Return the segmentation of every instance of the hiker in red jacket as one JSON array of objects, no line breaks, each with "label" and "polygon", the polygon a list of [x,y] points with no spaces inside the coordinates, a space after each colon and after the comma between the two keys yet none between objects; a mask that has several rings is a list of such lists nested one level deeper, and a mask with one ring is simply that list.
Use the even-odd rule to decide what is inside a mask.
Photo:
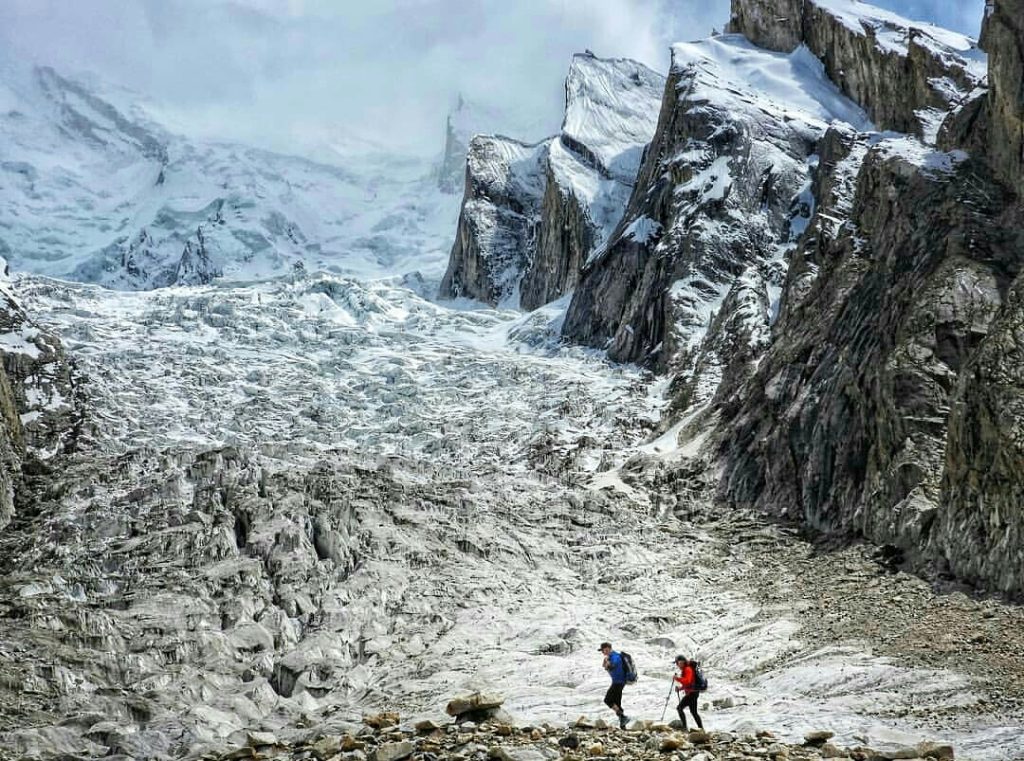
[{"label": "hiker in red jacket", "polygon": [[688,707],[698,728],[703,729],[703,725],[697,710],[699,691],[696,687],[696,675],[692,662],[682,655],[678,655],[675,660],[676,667],[680,670],[680,674],[674,677],[677,694],[683,693],[677,707],[677,711],[684,730],[687,730],[687,722],[684,710]]}]

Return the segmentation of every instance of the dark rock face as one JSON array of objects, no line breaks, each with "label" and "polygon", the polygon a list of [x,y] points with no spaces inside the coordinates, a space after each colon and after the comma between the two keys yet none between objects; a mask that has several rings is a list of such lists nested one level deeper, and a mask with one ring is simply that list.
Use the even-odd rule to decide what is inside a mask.
[{"label": "dark rock face", "polygon": [[541,207],[541,222],[536,252],[523,277],[521,291],[521,307],[530,310],[535,309],[559,297],[576,286],[581,268],[600,234],[591,221],[587,208],[576,196],[558,183],[549,166],[546,173],[545,190]]},{"label": "dark rock face", "polygon": [[973,53],[968,40],[924,24],[916,25],[875,8],[851,2],[820,4],[813,0],[733,0],[729,31],[741,33],[757,45],[788,53],[804,43],[823,63],[828,74],[842,92],[863,107],[880,129],[894,130],[933,139],[942,116],[980,83],[985,71],[972,61]]},{"label": "dark rock face", "polygon": [[58,339],[33,323],[15,296],[9,284],[0,283],[0,529],[9,522],[15,511],[18,491],[23,469],[30,462],[37,467],[72,445],[71,436],[80,419],[80,410],[70,364]]},{"label": "dark rock face", "polygon": [[[733,396],[724,386],[719,396],[724,421],[722,499],[802,521],[825,532],[860,536],[902,548],[912,560],[948,562],[955,573],[991,583],[1008,593],[1022,592],[1020,573],[1009,572],[1020,552],[1021,510],[980,500],[978,479],[964,476],[989,460],[998,479],[998,463],[1013,452],[1014,425],[1006,426],[1006,396],[1020,387],[1019,362],[1003,366],[992,358],[1016,344],[1015,300],[1005,298],[1024,261],[1024,220],[980,162],[957,163],[956,155],[929,153],[908,138],[871,147],[830,134],[834,155],[843,156],[830,171],[834,190],[856,175],[856,194],[847,218],[838,191],[827,197],[793,261],[772,343],[752,380]],[[991,495],[1007,501],[1020,492],[1020,476],[1004,481]],[[999,381],[988,393],[982,388],[997,366]],[[1001,528],[997,542],[982,526]],[[829,218],[848,220],[837,227],[827,225]],[[995,401],[1000,401],[999,417],[993,419]]]},{"label": "dark rock face", "polygon": [[999,176],[1012,185],[1020,195],[1024,195],[1024,2],[1020,0],[994,0],[986,17],[982,42],[989,55],[989,107],[991,111],[991,123],[988,136],[988,155]]},{"label": "dark rock face", "polygon": [[798,201],[812,179],[809,158],[826,126],[815,114],[778,110],[742,80],[731,81],[729,69],[716,63],[733,57],[747,59],[751,67],[774,66],[791,72],[806,65],[802,57],[761,52],[736,35],[697,44],[677,46],[659,124],[628,207],[605,252],[585,269],[564,323],[565,337],[604,349],[616,360],[639,362],[674,373],[678,407],[710,398],[730,363],[733,372],[746,365],[766,345],[772,300],[768,288],[781,285],[783,258],[796,228],[805,223],[811,209]]},{"label": "dark rock face", "polygon": [[805,0],[749,0],[745,2],[732,2],[731,19],[727,27],[728,31],[742,34],[755,44],[766,49],[782,52],[792,52],[804,42],[804,31],[803,27]]},{"label": "dark rock face", "polygon": [[[949,419],[945,464],[941,487],[943,509],[939,514],[936,529],[930,539],[930,549],[947,559],[951,570],[957,575],[1003,591],[1021,594],[1022,588],[1020,570],[1024,561],[1024,424],[1024,278],[1017,277],[1003,305],[961,373]],[[1021,223],[1019,218],[1009,221]]]},{"label": "dark rock face", "polygon": [[530,145],[499,136],[475,136],[470,143],[466,168],[466,190],[450,261],[440,289],[442,296],[471,298],[493,305],[511,296],[526,266],[538,232],[540,207],[543,196],[543,160],[546,144]]},{"label": "dark rock face", "polygon": [[471,143],[467,161],[466,192],[456,240],[441,288],[441,296],[466,296],[493,304],[517,297],[522,308],[535,309],[574,289],[582,265],[606,240],[620,218],[634,184],[644,148],[654,131],[656,111],[664,84],[664,77],[629,59],[601,59],[588,53],[575,56],[566,81],[566,110],[560,135],[533,147],[506,138],[477,136]]},{"label": "dark rock face", "polygon": [[201,226],[196,229],[195,239],[187,241],[170,284],[179,285],[203,285],[208,284],[223,274],[221,270],[216,264],[209,250]]},{"label": "dark rock face", "polygon": [[[462,189],[467,153],[467,145],[465,136],[459,134],[453,115],[449,114],[446,121],[445,146],[441,161],[437,171],[438,188],[443,192],[453,194],[458,192]],[[457,113],[464,108],[464,102],[460,96],[456,109]]]}]

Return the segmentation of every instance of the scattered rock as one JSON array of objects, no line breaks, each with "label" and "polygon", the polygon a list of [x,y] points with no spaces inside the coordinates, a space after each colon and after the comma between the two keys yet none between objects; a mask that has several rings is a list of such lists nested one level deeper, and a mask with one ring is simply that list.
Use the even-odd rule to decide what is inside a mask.
[{"label": "scattered rock", "polygon": [[[439,727],[432,721],[421,721],[405,728],[391,725],[374,728],[364,724],[357,739],[350,734],[321,735],[309,740],[285,742],[268,732],[249,732],[247,745],[204,756],[204,761],[234,761],[238,759],[297,761],[584,761],[588,759],[620,759],[624,761],[749,761],[811,761],[822,758],[848,758],[857,761],[900,761],[919,758],[923,761],[953,761],[952,746],[926,741],[913,748],[904,747],[894,751],[877,751],[867,747],[844,749],[827,742],[833,733],[824,731],[807,732],[803,746],[792,745],[776,739],[772,733],[762,730],[753,734],[695,729],[688,733],[651,720],[635,720],[633,732],[619,732],[617,726],[608,730],[582,717],[567,729],[490,721],[474,728],[474,732],[460,731],[466,725]],[[7,758],[0,747],[0,761]]]},{"label": "scattered rock", "polygon": [[375,729],[381,729],[393,726],[397,726],[400,720],[399,714],[395,712],[384,712],[377,714],[363,717],[364,724]]},{"label": "scattered rock", "polygon": [[471,720],[473,716],[481,713],[485,714],[489,711],[499,708],[504,703],[504,698],[500,695],[477,692],[470,695],[452,699],[446,706],[446,713],[459,719],[466,717],[466,720]]},{"label": "scattered rock", "polygon": [[258,731],[248,732],[247,739],[247,744],[252,747],[275,745],[277,744],[277,739],[274,733]]},{"label": "scattered rock", "polygon": [[804,737],[805,744],[811,746],[821,746],[833,737],[834,737],[834,732],[825,730],[807,732]]},{"label": "scattered rock", "polygon": [[373,761],[399,761],[412,755],[415,749],[415,745],[410,741],[406,740],[401,742],[387,743],[377,748],[373,755]]}]

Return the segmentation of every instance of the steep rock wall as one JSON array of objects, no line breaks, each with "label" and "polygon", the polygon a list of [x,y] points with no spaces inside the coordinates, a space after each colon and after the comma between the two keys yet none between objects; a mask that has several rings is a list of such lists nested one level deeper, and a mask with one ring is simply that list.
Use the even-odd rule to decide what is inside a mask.
[{"label": "steep rock wall", "polygon": [[32,322],[8,282],[0,282],[0,529],[14,516],[23,469],[28,467],[35,472],[47,469],[47,462],[74,444],[74,434],[80,422],[80,406],[72,375],[71,366],[58,339]]},{"label": "steep rock wall", "polygon": [[[659,123],[628,208],[606,251],[585,269],[566,318],[564,336],[607,350],[615,360],[640,362],[675,373],[679,406],[710,398],[731,359],[720,352],[727,347],[762,345],[770,318],[769,285],[781,283],[784,257],[810,209],[799,199],[811,182],[810,156],[832,117],[867,124],[865,116],[826,82],[819,63],[802,51],[788,56],[759,50],[739,36],[728,36],[676,47]],[[777,92],[764,92],[756,82],[763,71],[788,84]]]},{"label": "steep rock wall", "polygon": [[[801,521],[816,529],[897,545],[918,562],[928,562],[1015,594],[1024,591],[1017,566],[1024,513],[1006,504],[1019,485],[1003,482],[1004,504],[986,503],[961,471],[1011,453],[1015,427],[967,411],[1011,393],[1020,380],[1014,362],[1003,368],[991,356],[1016,334],[992,326],[1015,323],[1005,297],[1024,263],[1024,221],[981,162],[963,161],[963,154],[934,153],[909,138],[882,141],[871,147],[864,138],[832,135],[831,194],[827,194],[789,272],[773,341],[753,378],[735,393],[722,389],[724,471],[719,493],[725,500]],[[856,196],[848,203],[840,189],[855,176]],[[987,395],[979,388],[994,371],[1001,381]],[[995,524],[1003,532],[997,540],[979,527]]]},{"label": "steep rock wall", "polygon": [[535,309],[559,297],[576,286],[582,266],[600,234],[591,220],[587,207],[573,192],[560,184],[549,165],[546,171],[545,189],[541,207],[541,221],[536,251],[523,276],[520,305],[525,309]]},{"label": "steep rock wall", "polygon": [[983,45],[989,53],[989,93],[988,102],[991,113],[991,123],[988,129],[987,154],[998,175],[1014,187],[1019,195],[1024,196],[1024,0],[994,0],[987,12],[983,36]]},{"label": "steep rock wall", "polygon": [[982,82],[985,70],[972,40],[927,24],[915,23],[873,6],[848,0],[733,0],[728,31],[742,34],[761,47],[788,53],[803,44],[822,61],[828,74],[844,93],[863,107],[880,129],[910,133],[932,140],[945,113]]},{"label": "steep rock wall", "polygon": [[629,59],[602,59],[588,53],[575,55],[566,82],[566,111],[559,135],[539,145],[531,159],[528,184],[515,179],[524,174],[521,161],[496,160],[480,147],[471,146],[467,163],[467,185],[458,235],[441,289],[441,296],[467,296],[493,304],[517,297],[520,306],[531,310],[562,296],[577,285],[580,268],[594,250],[602,246],[620,218],[634,184],[645,146],[652,136],[665,77]]},{"label": "steep rock wall", "polygon": [[511,297],[525,268],[537,234],[540,207],[543,196],[543,161],[546,143],[532,146],[502,136],[475,136],[470,143],[466,168],[465,194],[448,268],[440,286],[441,296],[472,298],[493,305]]}]

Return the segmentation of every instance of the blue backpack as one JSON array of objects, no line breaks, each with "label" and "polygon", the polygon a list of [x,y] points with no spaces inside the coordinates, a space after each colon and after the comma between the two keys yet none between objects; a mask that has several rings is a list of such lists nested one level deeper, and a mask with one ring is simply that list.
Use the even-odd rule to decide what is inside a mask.
[{"label": "blue backpack", "polygon": [[634,684],[637,680],[637,671],[632,656],[624,652],[620,652],[621,660],[625,676],[625,680],[627,684]]}]

